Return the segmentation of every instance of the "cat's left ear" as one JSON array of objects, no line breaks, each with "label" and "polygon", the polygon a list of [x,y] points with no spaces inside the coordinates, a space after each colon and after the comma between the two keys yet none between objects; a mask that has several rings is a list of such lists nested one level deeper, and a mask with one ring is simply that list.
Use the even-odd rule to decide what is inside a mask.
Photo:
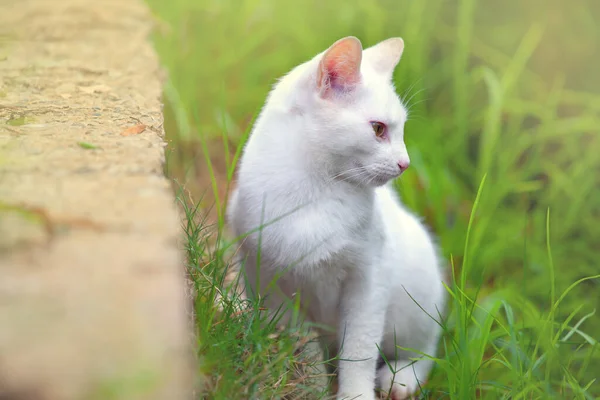
[{"label": "cat's left ear", "polygon": [[347,92],[356,86],[361,81],[360,69],[362,57],[362,46],[360,41],[355,37],[346,37],[335,42],[322,56],[318,66],[317,77],[317,88],[322,97],[327,97],[334,92]]},{"label": "cat's left ear", "polygon": [[363,54],[365,61],[369,62],[375,70],[381,74],[388,76],[391,79],[393,72],[399,62],[404,49],[404,42],[402,38],[394,37],[383,41],[363,51]]}]

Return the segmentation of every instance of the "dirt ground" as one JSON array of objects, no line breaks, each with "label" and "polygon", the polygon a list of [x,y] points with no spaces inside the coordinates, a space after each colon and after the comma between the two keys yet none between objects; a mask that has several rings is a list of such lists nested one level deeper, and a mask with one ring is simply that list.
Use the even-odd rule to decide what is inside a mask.
[{"label": "dirt ground", "polygon": [[182,256],[179,243],[179,220],[169,182],[163,177],[164,143],[160,98],[161,76],[156,56],[148,40],[152,19],[142,0],[1,0],[0,5],[0,399],[180,399],[189,397],[192,382]]}]

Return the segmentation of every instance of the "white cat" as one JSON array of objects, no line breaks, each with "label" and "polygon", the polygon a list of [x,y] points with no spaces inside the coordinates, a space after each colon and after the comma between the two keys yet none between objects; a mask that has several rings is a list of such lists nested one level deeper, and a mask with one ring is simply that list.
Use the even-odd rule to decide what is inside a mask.
[{"label": "white cat", "polygon": [[[338,356],[338,398],[374,399],[376,385],[396,399],[407,398],[424,383],[433,363],[427,360],[410,361],[417,355],[398,346],[434,355],[441,330],[435,321],[444,306],[444,291],[436,249],[429,234],[419,220],[402,206],[389,182],[400,175],[410,164],[403,137],[407,112],[395,92],[391,77],[405,47],[402,38],[391,38],[363,51],[361,43],[357,38],[347,37],[336,42],[326,51],[292,70],[273,89],[245,147],[239,168],[237,188],[232,194],[228,208],[228,219],[236,236],[251,232],[241,244],[248,291],[265,297],[266,306],[275,311],[284,303],[300,295],[301,309],[310,321],[332,327],[334,332],[323,329],[322,345]],[[382,362],[379,348],[393,368]]]}]

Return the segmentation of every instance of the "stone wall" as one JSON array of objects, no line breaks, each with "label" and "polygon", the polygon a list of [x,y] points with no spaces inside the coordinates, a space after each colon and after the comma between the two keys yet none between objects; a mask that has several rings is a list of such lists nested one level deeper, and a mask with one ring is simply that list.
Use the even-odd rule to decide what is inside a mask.
[{"label": "stone wall", "polygon": [[169,181],[163,176],[164,146],[160,98],[161,88],[159,64],[149,40],[152,19],[143,0],[0,0],[0,399],[190,399],[192,378],[190,341],[184,292],[183,256],[178,241],[180,232],[179,219]]}]

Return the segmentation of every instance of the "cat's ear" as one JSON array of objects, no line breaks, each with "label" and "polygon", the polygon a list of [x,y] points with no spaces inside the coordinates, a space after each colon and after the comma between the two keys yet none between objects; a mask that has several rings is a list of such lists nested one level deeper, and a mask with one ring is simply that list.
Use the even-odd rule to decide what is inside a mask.
[{"label": "cat's ear", "polygon": [[360,82],[361,77],[360,72],[360,68],[362,57],[362,43],[355,37],[346,37],[335,42],[323,55],[319,63],[317,75],[317,88],[322,97],[326,97],[334,91],[346,91],[350,90]]},{"label": "cat's ear", "polygon": [[364,57],[373,67],[376,71],[391,78],[392,74],[400,59],[404,49],[404,40],[398,37],[394,37],[383,41],[369,48],[364,51]]}]

